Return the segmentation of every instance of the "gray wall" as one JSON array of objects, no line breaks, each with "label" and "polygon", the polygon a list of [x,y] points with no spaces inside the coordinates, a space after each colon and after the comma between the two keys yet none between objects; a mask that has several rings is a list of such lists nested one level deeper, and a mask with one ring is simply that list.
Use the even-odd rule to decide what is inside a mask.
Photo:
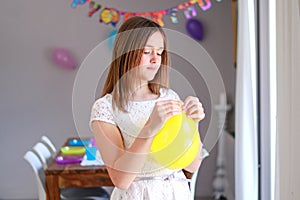
[{"label": "gray wall", "polygon": [[[1,0],[0,5],[0,130],[1,137],[0,142],[0,157],[1,161],[0,178],[0,199],[35,198],[37,194],[35,179],[32,171],[28,164],[23,160],[23,156],[42,135],[48,135],[54,142],[57,147],[61,146],[67,137],[76,136],[92,136],[86,125],[86,132],[78,133],[73,120],[72,109],[72,93],[74,81],[78,70],[69,70],[63,69],[54,64],[51,58],[51,53],[54,48],[61,47],[67,48],[74,54],[79,65],[93,48],[107,37],[113,29],[110,25],[98,24],[98,15],[91,18],[87,17],[88,5],[80,6],[73,10],[70,5],[72,0],[67,1],[53,0],[49,1],[43,0],[28,0],[24,1],[14,0],[5,1]],[[197,17],[203,24],[205,31],[205,39],[200,42],[216,63],[223,77],[229,102],[234,104],[235,82],[235,69],[233,65],[233,57],[231,11],[231,1],[224,0],[220,3],[212,0],[213,7],[205,13],[196,6],[198,13]],[[169,1],[132,1],[99,1],[99,3],[122,10],[139,11],[158,10],[172,7],[185,0]],[[203,164],[199,173],[197,192],[197,196],[212,196],[212,191],[211,183],[213,179],[215,167],[216,148],[212,148],[211,156]],[[211,107],[205,84],[199,84],[199,79],[192,76],[193,71],[188,68],[183,72],[181,68],[189,65],[187,61],[175,55],[172,61],[174,68],[184,74],[191,84],[202,101],[209,116]],[[182,12],[178,12],[179,24],[172,24],[168,18],[164,17],[166,27],[186,34],[185,25],[186,21]],[[204,120],[201,125],[201,137],[205,136],[209,120]],[[229,112],[229,131],[234,129],[234,114]],[[180,84],[171,78],[171,84],[175,89],[180,88]],[[184,95],[184,90],[177,93]],[[98,61],[101,65],[101,55]]]}]

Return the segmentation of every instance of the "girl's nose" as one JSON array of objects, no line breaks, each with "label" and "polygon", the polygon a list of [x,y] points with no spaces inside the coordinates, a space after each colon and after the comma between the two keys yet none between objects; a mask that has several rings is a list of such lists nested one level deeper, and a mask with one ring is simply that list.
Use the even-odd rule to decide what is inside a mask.
[{"label": "girl's nose", "polygon": [[150,62],[152,63],[156,63],[158,59],[158,56],[156,52],[153,52],[151,56],[151,58]]}]

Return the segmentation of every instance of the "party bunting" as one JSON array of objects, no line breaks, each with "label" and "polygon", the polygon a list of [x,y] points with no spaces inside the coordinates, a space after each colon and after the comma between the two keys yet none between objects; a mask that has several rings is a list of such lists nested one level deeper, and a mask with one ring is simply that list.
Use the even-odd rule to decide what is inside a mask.
[{"label": "party bunting", "polygon": [[[195,6],[199,6],[202,11],[208,11],[212,6],[211,0],[190,0],[168,9],[155,11],[151,12],[129,12],[120,10],[115,8],[111,8],[100,4],[93,0],[73,0],[71,5],[74,9],[79,5],[89,4],[89,8],[88,17],[91,17],[97,13],[99,14],[99,23],[109,24],[115,27],[121,19],[122,17],[124,22],[131,17],[136,16],[151,17],[152,20],[156,22],[161,26],[164,26],[163,16],[167,15],[174,24],[178,23],[177,13],[180,11],[183,11],[185,18],[189,19],[196,16],[197,12]],[[217,2],[221,2],[223,0],[214,0]]]}]

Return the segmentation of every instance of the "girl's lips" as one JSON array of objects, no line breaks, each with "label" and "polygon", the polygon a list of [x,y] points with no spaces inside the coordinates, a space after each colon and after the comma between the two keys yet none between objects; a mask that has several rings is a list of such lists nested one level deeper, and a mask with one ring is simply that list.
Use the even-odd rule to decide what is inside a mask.
[{"label": "girl's lips", "polygon": [[147,69],[151,70],[155,70],[157,68],[155,67],[147,67]]},{"label": "girl's lips", "polygon": [[148,67],[147,68],[147,69],[152,70],[156,70],[157,68],[157,66],[150,66]]}]

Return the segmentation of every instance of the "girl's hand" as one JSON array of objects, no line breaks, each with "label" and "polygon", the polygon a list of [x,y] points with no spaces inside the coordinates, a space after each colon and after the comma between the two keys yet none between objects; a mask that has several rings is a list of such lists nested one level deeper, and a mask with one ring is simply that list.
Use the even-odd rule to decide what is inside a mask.
[{"label": "girl's hand", "polygon": [[165,123],[169,118],[182,112],[182,102],[181,102],[178,100],[163,100],[165,101],[160,101],[156,102],[155,106],[145,126],[149,126],[150,132],[148,136],[148,137],[152,137],[155,136],[158,131],[163,127]]},{"label": "girl's hand", "polygon": [[198,122],[202,120],[205,116],[204,109],[202,105],[197,97],[189,96],[185,99],[183,106],[183,111],[186,112],[187,117],[191,118],[196,122]]}]

